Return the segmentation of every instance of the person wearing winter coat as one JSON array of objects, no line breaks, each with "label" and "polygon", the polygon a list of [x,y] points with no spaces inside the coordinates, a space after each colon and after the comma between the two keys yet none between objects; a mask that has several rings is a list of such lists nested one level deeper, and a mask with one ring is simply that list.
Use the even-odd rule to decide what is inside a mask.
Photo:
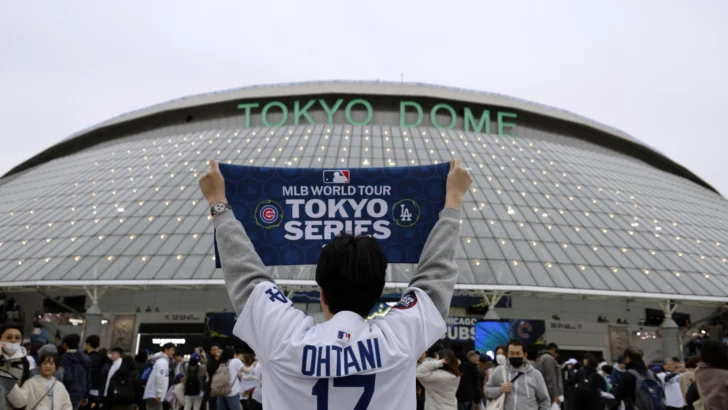
[{"label": "person wearing winter coat", "polygon": [[604,402],[601,395],[601,391],[606,391],[606,382],[603,376],[599,373],[597,368],[599,364],[596,358],[590,354],[586,354],[583,361],[583,367],[577,371],[575,378],[575,387],[572,405],[574,409],[598,409],[604,407]]},{"label": "person wearing winter coat", "polygon": [[129,356],[123,356],[123,351],[119,348],[114,348],[111,353],[113,358],[112,365],[107,374],[103,392],[105,401],[104,409],[109,410],[133,410],[138,399],[139,385],[139,375],[134,360]]},{"label": "person wearing winter coat", "polygon": [[560,404],[564,393],[562,370],[557,360],[558,356],[558,346],[554,343],[552,343],[547,346],[547,350],[543,351],[540,353],[535,365],[536,369],[541,373],[547,385],[548,391],[552,403]]},{"label": "person wearing winter coat", "polygon": [[24,383],[21,389],[17,384],[7,395],[7,400],[13,408],[39,409],[68,410],[73,409],[70,397],[62,382],[58,380],[53,376],[56,371],[56,365],[59,361],[57,355],[46,352],[39,355],[38,365],[40,369],[40,375],[35,376]]},{"label": "person wearing winter coat", "polygon": [[503,371],[503,366],[496,367],[485,388],[485,395],[490,400],[495,400],[502,394],[506,394],[504,410],[549,410],[551,406],[551,401],[546,384],[541,373],[526,360],[526,348],[520,341],[513,340],[507,345],[508,362],[505,367],[507,380],[504,380]]},{"label": "person wearing winter coat", "polygon": [[695,372],[696,376],[698,390],[698,394],[702,394],[702,402],[705,410],[723,410],[728,409],[728,352],[725,344],[718,341],[709,340],[705,342],[701,351],[701,360]]},{"label": "person wearing winter coat", "polygon": [[417,378],[425,388],[425,410],[458,410],[458,405],[456,395],[460,382],[461,373],[459,369],[459,362],[452,350],[448,349],[443,349],[438,354],[440,360],[427,360],[418,366],[416,372]]},{"label": "person wearing winter coat", "polygon": [[71,398],[74,410],[85,405],[88,401],[89,394],[91,387],[91,362],[89,358],[85,353],[78,351],[80,340],[80,336],[76,334],[70,334],[63,338],[62,345],[64,352],[61,357],[61,366],[63,369],[63,382]]},{"label": "person wearing winter coat", "polygon": [[169,363],[175,352],[176,346],[172,343],[168,343],[163,346],[163,351],[153,356],[154,365],[145,388],[143,398],[146,403],[146,410],[163,410],[163,402],[169,386]]},{"label": "person wearing winter coat", "polygon": [[[21,325],[7,324],[0,327],[0,386],[8,393],[18,384],[22,384],[31,377],[31,373],[34,369],[27,357],[27,350],[21,344],[23,337],[22,329]],[[6,395],[2,395],[0,399],[6,407],[10,408],[6,402]]]}]

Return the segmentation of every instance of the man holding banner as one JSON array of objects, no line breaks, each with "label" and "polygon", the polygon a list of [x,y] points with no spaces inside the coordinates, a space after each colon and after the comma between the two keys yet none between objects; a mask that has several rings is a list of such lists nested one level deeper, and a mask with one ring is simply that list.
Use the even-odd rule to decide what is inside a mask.
[{"label": "man holding banner", "polygon": [[[384,241],[390,221],[402,228],[401,235],[408,237],[406,229],[416,225],[421,211],[424,221],[433,205],[410,199],[399,199],[394,205],[402,205],[400,214],[384,200],[373,206],[360,197],[343,200],[328,199],[329,217],[352,215],[355,219],[347,224],[336,220],[318,221],[310,219],[325,217],[324,200],[310,197],[313,189],[297,190],[302,199],[287,199],[284,206],[260,195],[277,195],[284,191],[293,196],[297,193],[294,188],[241,178],[249,170],[221,168],[216,161],[210,161],[211,168],[200,181],[200,188],[211,206],[216,232],[216,243],[228,293],[239,317],[234,330],[235,335],[248,343],[257,353],[266,383],[263,400],[264,408],[273,409],[358,409],[413,409],[417,406],[414,392],[416,359],[446,332],[445,320],[458,274],[454,258],[459,236],[460,208],[473,178],[457,161],[451,161],[441,183],[432,182],[430,192],[440,192],[439,218],[433,225],[420,251],[401,247],[394,254],[390,250],[398,245]],[[365,228],[359,219],[363,214],[380,219],[370,221],[372,236],[339,233],[321,248],[313,249],[317,254],[316,281],[320,288],[322,309],[327,322],[314,324],[313,319],[297,309],[276,286],[266,265],[285,264],[292,260],[309,259],[308,255],[283,256],[280,260],[270,254],[258,255],[256,241],[272,240],[284,249],[292,240],[321,240],[319,236],[307,238],[320,221],[332,226],[357,226],[355,231]],[[364,320],[383,292],[388,262],[407,262],[413,256],[420,258],[416,271],[398,304],[386,315],[370,321]],[[417,195],[406,182],[393,186],[354,186],[358,170],[323,170],[323,184],[340,184],[329,190],[332,195],[354,195],[358,192],[369,196],[381,194]],[[302,236],[278,229],[285,219],[300,217],[304,211],[312,218],[293,221],[303,226]],[[442,168],[413,167],[394,171],[404,178],[409,172],[438,173]],[[259,202],[255,212],[248,206],[236,204],[240,196],[252,196]],[[276,171],[270,168],[258,170],[272,176]],[[257,191],[245,184],[267,187]],[[233,206],[227,201],[235,195]],[[382,250],[379,239],[386,244]]]}]

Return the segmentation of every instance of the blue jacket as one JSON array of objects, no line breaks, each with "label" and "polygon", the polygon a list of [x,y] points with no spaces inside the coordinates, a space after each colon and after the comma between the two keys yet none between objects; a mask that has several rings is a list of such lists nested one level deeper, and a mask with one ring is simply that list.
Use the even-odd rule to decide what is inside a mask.
[{"label": "blue jacket", "polygon": [[90,359],[86,353],[75,351],[77,352],[66,352],[61,357],[61,365],[64,369],[63,378],[63,382],[69,394],[72,404],[75,406],[83,400],[88,397],[89,391],[91,387],[91,364]]}]

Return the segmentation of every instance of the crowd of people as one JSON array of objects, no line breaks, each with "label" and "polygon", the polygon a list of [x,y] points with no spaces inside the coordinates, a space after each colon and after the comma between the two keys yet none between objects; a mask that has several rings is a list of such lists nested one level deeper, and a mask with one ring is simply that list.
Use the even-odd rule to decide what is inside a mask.
[{"label": "crowd of people", "polygon": [[663,364],[649,369],[639,348],[629,347],[612,366],[591,354],[585,354],[581,362],[574,359],[562,360],[557,344],[550,344],[531,362],[527,357],[527,347],[515,339],[505,346],[499,346],[495,351],[495,360],[473,351],[464,356],[457,355],[458,346],[448,349],[438,342],[419,358],[417,370],[417,410],[475,410],[488,408],[489,403],[498,402],[496,408],[507,410],[551,410],[555,409],[574,410],[638,410],[643,409],[666,410],[728,410],[728,347],[719,341],[706,341],[702,349],[700,358],[694,357],[686,362],[677,357],[667,359]]},{"label": "crowd of people", "polygon": [[15,323],[0,326],[0,410],[99,410],[255,410],[262,409],[262,380],[260,367],[252,351],[214,345],[207,352],[198,347],[187,359],[170,342],[153,354],[147,351],[131,356],[117,346],[109,350],[100,347],[100,338],[96,335],[87,336],[82,344],[80,335],[70,334],[63,337],[60,343],[29,347],[23,346],[23,328]]}]

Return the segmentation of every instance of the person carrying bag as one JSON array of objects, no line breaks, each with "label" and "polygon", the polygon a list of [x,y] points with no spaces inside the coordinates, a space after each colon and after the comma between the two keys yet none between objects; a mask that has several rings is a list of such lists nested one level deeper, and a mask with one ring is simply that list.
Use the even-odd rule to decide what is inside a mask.
[{"label": "person carrying bag", "polygon": [[[486,410],[502,410],[504,409],[506,394],[508,393],[502,393],[499,397],[493,400],[489,399],[487,403]],[[505,366],[501,366],[503,381],[507,380],[507,375]]]}]

